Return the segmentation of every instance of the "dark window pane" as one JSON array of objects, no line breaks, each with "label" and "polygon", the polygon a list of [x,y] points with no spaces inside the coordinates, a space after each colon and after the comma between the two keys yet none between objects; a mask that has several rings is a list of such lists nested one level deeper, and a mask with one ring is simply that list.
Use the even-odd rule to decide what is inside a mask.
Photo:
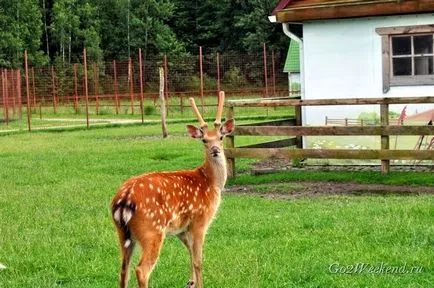
[{"label": "dark window pane", "polygon": [[411,57],[406,57],[404,58],[394,58],[393,61],[393,75],[395,76],[408,75],[412,75],[412,71],[411,66],[412,64]]},{"label": "dark window pane", "polygon": [[393,37],[392,40],[392,49],[393,55],[410,55],[411,53],[411,37]]},{"label": "dark window pane", "polygon": [[431,56],[427,56],[423,57],[416,57],[414,58],[415,62],[415,75],[433,75],[433,57]]},{"label": "dark window pane", "polygon": [[414,53],[417,54],[422,54],[433,53],[433,35],[421,35],[419,36],[414,36]]}]

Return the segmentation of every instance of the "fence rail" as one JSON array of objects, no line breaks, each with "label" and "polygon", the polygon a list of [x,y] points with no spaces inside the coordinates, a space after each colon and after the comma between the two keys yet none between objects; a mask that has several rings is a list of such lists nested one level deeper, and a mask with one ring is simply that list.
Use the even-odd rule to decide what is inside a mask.
[{"label": "fence rail", "polygon": [[[229,166],[229,177],[235,177],[235,158],[250,158],[301,158],[334,159],[381,159],[381,173],[388,173],[390,169],[390,160],[434,160],[434,150],[389,150],[390,145],[389,140],[390,135],[434,135],[434,126],[395,126],[389,125],[389,104],[434,103],[434,97],[402,97],[400,98],[375,98],[335,99],[302,100],[290,99],[267,99],[233,100],[228,101],[227,108],[227,117],[234,117],[234,107],[269,107],[292,106],[298,107],[305,106],[338,105],[358,105],[375,104],[380,105],[380,126],[340,127],[331,126],[309,127],[302,127],[300,121],[286,121],[284,125],[250,125],[236,126],[234,134],[228,138],[225,149]],[[376,135],[381,137],[381,150],[355,150],[333,149],[302,149],[299,142],[294,138],[279,142],[270,145],[271,142],[257,144],[245,147],[235,147],[235,138],[238,135],[265,136],[295,136],[352,135]],[[294,144],[299,144],[297,149],[287,149]],[[296,113],[296,119],[301,119],[301,112]]]}]

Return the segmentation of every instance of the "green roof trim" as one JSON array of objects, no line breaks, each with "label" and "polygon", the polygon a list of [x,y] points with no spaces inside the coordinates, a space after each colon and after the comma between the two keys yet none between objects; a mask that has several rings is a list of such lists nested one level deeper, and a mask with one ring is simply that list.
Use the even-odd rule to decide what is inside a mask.
[{"label": "green roof trim", "polygon": [[299,45],[300,44],[295,41],[290,41],[290,43],[283,71],[287,73],[292,73],[297,72],[295,73],[300,73],[300,50]]}]

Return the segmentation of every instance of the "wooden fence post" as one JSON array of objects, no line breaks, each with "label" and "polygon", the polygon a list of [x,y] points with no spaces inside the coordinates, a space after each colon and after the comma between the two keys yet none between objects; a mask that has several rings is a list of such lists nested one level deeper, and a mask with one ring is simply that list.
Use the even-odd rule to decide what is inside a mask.
[{"label": "wooden fence post", "polygon": [[168,136],[166,122],[166,117],[165,98],[164,92],[165,84],[165,75],[164,68],[160,66],[159,71],[160,85],[159,89],[160,107],[161,116],[162,124],[162,128],[163,138],[165,138]]},{"label": "wooden fence post", "polygon": [[[389,105],[387,104],[380,104],[380,116],[381,126],[384,127],[389,125]],[[390,148],[389,137],[388,135],[381,135],[381,150],[387,150]],[[389,173],[390,169],[390,160],[381,160],[381,174],[385,174]]]},{"label": "wooden fence post", "polygon": [[[233,157],[226,157],[227,161],[227,166],[228,168],[227,175],[229,178],[233,178],[236,176],[235,169],[235,158]],[[234,148],[235,146],[234,134],[233,134],[226,137],[226,148]],[[230,105],[227,109],[226,120],[231,119],[234,117],[234,107]]]},{"label": "wooden fence post", "polygon": [[[302,126],[302,106],[295,106],[295,114],[296,126]],[[296,146],[297,148],[302,149],[303,147],[303,137],[301,136],[296,136]]]}]

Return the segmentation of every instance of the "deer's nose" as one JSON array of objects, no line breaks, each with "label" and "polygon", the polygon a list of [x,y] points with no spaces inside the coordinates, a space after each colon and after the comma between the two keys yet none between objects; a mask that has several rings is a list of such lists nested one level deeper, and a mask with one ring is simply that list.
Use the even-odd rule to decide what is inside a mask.
[{"label": "deer's nose", "polygon": [[211,150],[211,153],[213,157],[217,157],[220,152],[220,148],[216,146],[212,146],[210,150]]}]

